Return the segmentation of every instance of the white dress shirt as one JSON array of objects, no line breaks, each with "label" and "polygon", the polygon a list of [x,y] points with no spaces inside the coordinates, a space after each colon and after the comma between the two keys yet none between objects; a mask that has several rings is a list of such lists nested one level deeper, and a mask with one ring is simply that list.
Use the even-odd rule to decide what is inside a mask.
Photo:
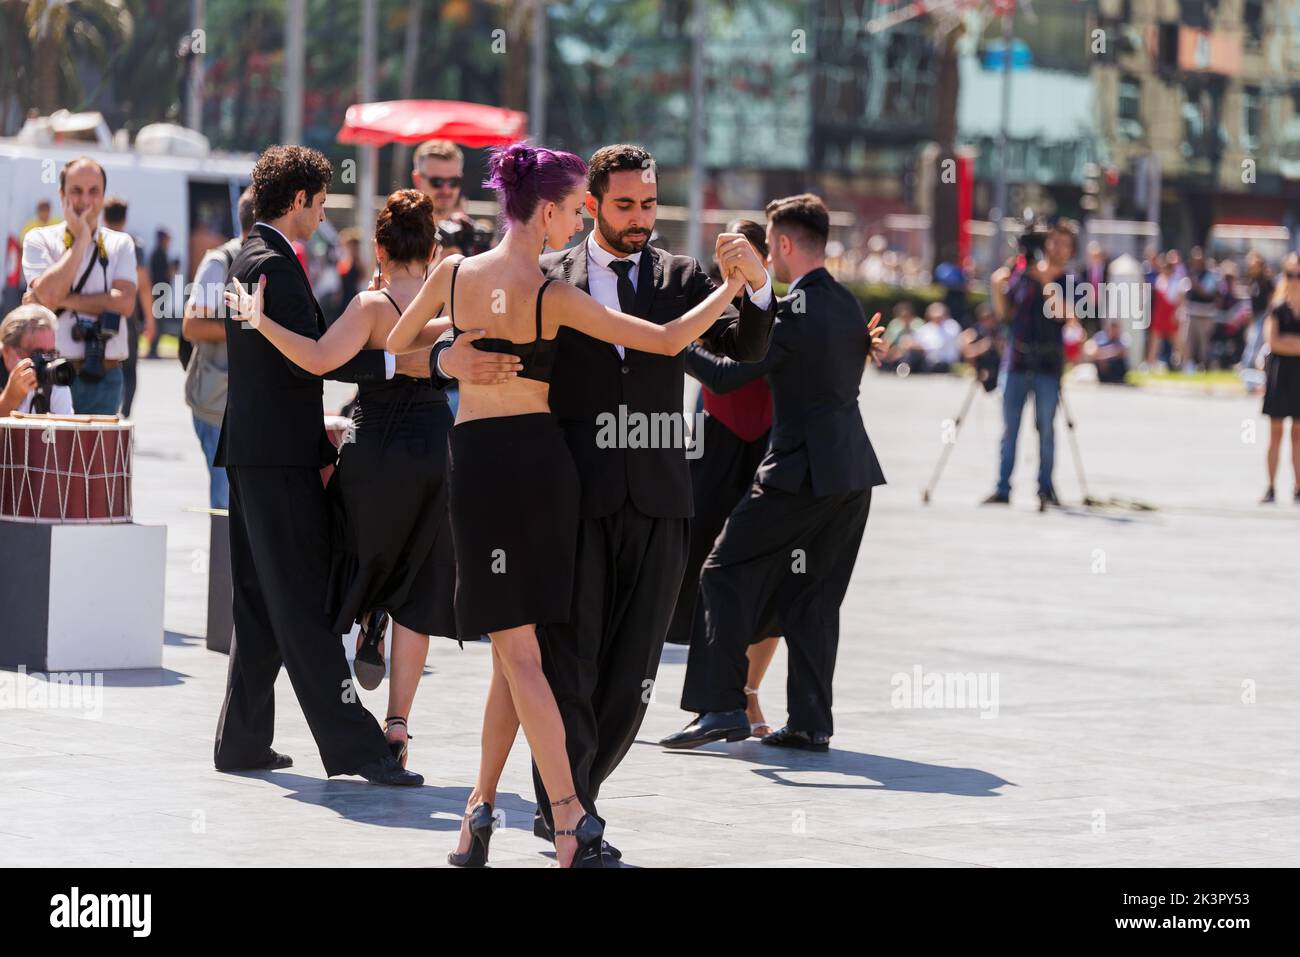
[{"label": "white dress shirt", "polygon": [[[634,288],[638,287],[639,268],[642,251],[623,257],[618,256],[602,248],[596,240],[594,229],[588,236],[586,243],[588,274],[588,287],[590,295],[604,306],[617,311],[621,311],[617,290],[618,275],[609,265],[617,259],[628,259],[634,264],[628,275]],[[765,309],[771,303],[772,291],[770,279],[765,281],[758,291],[750,290],[750,299],[759,309]],[[625,346],[614,345],[621,359],[625,356]]]}]

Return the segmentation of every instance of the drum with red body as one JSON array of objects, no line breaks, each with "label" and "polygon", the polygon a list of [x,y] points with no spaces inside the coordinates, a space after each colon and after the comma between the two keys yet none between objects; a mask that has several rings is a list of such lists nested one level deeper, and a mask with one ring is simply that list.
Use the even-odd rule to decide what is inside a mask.
[{"label": "drum with red body", "polygon": [[132,519],[132,456],[133,426],[112,416],[58,416],[17,414],[0,420],[0,518],[14,521],[79,524],[131,523]]}]

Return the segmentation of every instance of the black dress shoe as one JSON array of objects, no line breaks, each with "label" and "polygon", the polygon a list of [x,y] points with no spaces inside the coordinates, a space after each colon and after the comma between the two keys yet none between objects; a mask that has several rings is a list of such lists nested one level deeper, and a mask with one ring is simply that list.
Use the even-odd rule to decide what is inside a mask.
[{"label": "black dress shoe", "polygon": [[981,501],[981,505],[1009,504],[1009,496],[995,492]]},{"label": "black dress shoe", "polygon": [[700,715],[684,729],[662,739],[658,744],[669,749],[691,749],[714,741],[725,740],[729,742],[742,741],[750,736],[750,725],[746,712],[742,709],[721,712],[707,712]]},{"label": "black dress shoe", "polygon": [[389,755],[380,760],[364,766],[355,772],[373,784],[393,786],[421,786],[424,782],[422,775],[407,770],[401,766],[396,759]]},{"label": "black dress shoe", "polygon": [[[535,812],[533,823],[533,830],[534,836],[539,838],[553,845],[554,841],[552,830],[540,812]],[[602,840],[602,850],[603,854],[615,860],[621,860],[622,855],[620,850],[608,842]]]},{"label": "black dress shoe", "polygon": [[253,765],[237,767],[217,767],[218,771],[225,773],[234,772],[278,770],[292,767],[293,762],[290,756],[268,749],[269,753],[267,758],[263,761]]},{"label": "black dress shoe", "polygon": [[793,729],[786,726],[760,739],[762,744],[777,747],[793,748],[811,751],[824,752],[829,750],[830,735],[819,732],[810,733]]}]

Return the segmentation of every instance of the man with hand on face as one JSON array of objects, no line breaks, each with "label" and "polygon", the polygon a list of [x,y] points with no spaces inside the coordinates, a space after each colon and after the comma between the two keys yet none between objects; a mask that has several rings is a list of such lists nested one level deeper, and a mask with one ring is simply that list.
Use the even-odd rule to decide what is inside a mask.
[{"label": "man with hand on face", "polygon": [[[214,763],[219,771],[270,770],[291,766],[290,758],[271,749],[274,726],[274,684],[282,664],[287,670],[328,775],[357,774],[376,784],[419,786],[424,778],[399,766],[374,718],[359,702],[339,635],[334,631],[323,600],[331,568],[329,509],[319,470],[337,457],[323,425],[323,380],[287,360],[268,339],[225,315],[228,368],[226,407],[214,463],[227,469],[230,503],[230,542],[235,638],[231,647],[228,680],[215,740]],[[298,146],[272,146],[262,154],[251,173],[257,221],[232,262],[228,278],[246,285],[264,284],[265,314],[297,333],[318,340],[327,326],[292,244],[307,241],[324,219],[326,193],[333,174],[323,154]],[[368,349],[323,377],[355,383],[380,380],[409,368],[382,350]]]},{"label": "man with hand on face", "polygon": [[[686,355],[660,356],[609,344],[567,327],[560,330],[549,394],[550,407],[563,428],[581,480],[581,515],[572,610],[568,623],[544,628],[543,666],[561,711],[577,794],[590,811],[606,779],[630,748],[645,713],[686,563],[693,498],[685,445],[633,441],[633,432],[611,444],[602,440],[602,420],[658,422],[681,418]],[[709,296],[715,286],[697,259],[667,253],[648,244],[656,221],[657,185],[653,158],[639,146],[621,144],[598,149],[589,163],[586,205],[596,227],[576,246],[540,257],[543,274],[575,285],[605,305],[662,325],[678,318]],[[723,233],[717,242],[717,260],[722,273],[741,268],[750,286],[748,291],[703,338],[716,352],[750,363],[764,358],[774,315],[774,302],[767,270],[744,235]],[[441,339],[434,352],[435,373],[489,384],[515,375],[515,357],[479,352],[470,343],[479,333]],[[539,813],[534,823],[535,835],[551,841],[550,805],[535,771]]]},{"label": "man with hand on face", "polygon": [[22,301],[39,303],[58,315],[57,349],[72,360],[78,374],[71,388],[76,413],[116,415],[122,403],[124,379],[122,365],[128,355],[129,317],[133,312],[138,284],[134,243],[129,236],[99,224],[106,190],[106,172],[94,159],[85,156],[68,162],[60,172],[60,197],[65,222],[32,229],[23,241],[23,269],[29,288]]}]

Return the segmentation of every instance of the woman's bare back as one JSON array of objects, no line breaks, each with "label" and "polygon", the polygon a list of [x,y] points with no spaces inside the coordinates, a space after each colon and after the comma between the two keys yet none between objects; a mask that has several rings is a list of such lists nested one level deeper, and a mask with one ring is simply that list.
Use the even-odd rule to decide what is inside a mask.
[{"label": "woman's bare back", "polygon": [[[422,280],[409,288],[391,287],[384,291],[366,290],[358,294],[359,304],[372,324],[366,345],[367,349],[386,349],[388,336],[399,320],[401,313],[411,302],[419,290]],[[423,358],[424,374],[412,376],[418,378],[428,378],[428,360],[433,347],[427,347],[410,354],[415,359]]]},{"label": "woman's bare back", "polygon": [[[478,329],[484,330],[487,338],[503,339],[519,345],[527,345],[536,339],[536,319],[537,297],[545,279],[535,263],[513,265],[498,249],[490,251],[462,260],[456,270],[450,305],[455,328],[463,332]],[[461,384],[457,421],[549,411],[549,383],[519,376],[500,384],[489,385]],[[547,323],[544,310],[542,339],[554,338],[557,331],[553,324]]]}]

